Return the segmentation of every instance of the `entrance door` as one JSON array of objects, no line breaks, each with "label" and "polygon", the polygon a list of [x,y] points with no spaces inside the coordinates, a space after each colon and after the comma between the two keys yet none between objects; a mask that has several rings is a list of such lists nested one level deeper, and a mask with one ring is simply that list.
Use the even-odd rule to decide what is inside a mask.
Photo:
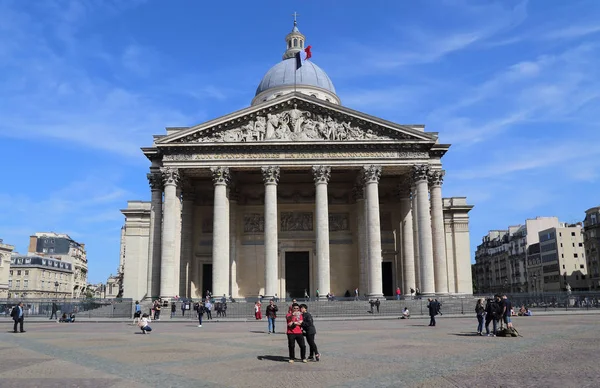
[{"label": "entrance door", "polygon": [[285,268],[286,290],[286,297],[295,298],[303,298],[305,289],[311,296],[309,276],[309,252],[305,251],[301,252],[286,252],[285,257]]},{"label": "entrance door", "polygon": [[391,261],[385,262],[385,260],[382,264],[382,278],[383,292],[384,296],[394,296],[393,281],[393,264]]},{"label": "entrance door", "polygon": [[212,294],[212,264],[203,264],[202,267],[202,285],[201,294],[203,297],[206,296],[206,290],[210,290]]}]

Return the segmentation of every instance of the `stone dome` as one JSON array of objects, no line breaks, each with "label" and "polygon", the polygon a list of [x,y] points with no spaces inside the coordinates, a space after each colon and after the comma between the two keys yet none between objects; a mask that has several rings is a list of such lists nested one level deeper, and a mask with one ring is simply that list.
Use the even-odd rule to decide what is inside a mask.
[{"label": "stone dome", "polygon": [[335,95],[335,89],[333,84],[327,74],[319,67],[310,60],[304,62],[300,69],[296,70],[296,61],[293,57],[282,61],[271,68],[265,75],[260,82],[256,91],[256,96],[269,89],[276,88],[282,86],[293,86],[295,76],[297,86],[304,85],[311,86],[323,89]]},{"label": "stone dome", "polygon": [[267,101],[289,93],[298,92],[336,104],[340,104],[340,100],[336,94],[334,86],[327,74],[318,66],[312,62],[312,59],[304,61],[299,69],[296,71],[296,54],[305,50],[305,36],[298,30],[296,20],[294,20],[294,26],[291,32],[285,37],[286,45],[286,50],[283,55],[283,60],[268,70],[258,85],[255,95],[252,101],[252,105]]}]

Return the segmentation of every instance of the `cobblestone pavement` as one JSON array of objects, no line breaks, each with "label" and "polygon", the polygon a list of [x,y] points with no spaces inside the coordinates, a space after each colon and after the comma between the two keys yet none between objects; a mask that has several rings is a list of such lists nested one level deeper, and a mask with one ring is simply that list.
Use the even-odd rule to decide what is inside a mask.
[{"label": "cobblestone pavement", "polygon": [[[287,340],[284,334],[266,335],[267,322],[207,322],[200,328],[190,322],[154,322],[152,334],[143,335],[135,327],[125,323],[79,323],[69,324],[25,322],[26,333],[14,334],[9,321],[4,321],[0,335],[0,386],[4,388],[49,387],[196,387],[312,387],[600,387],[600,372],[596,363],[600,346],[597,315],[519,317],[513,320],[523,338],[475,337],[476,319],[439,317],[437,327],[428,327],[426,319],[355,321],[317,321],[317,342],[323,357],[321,362],[287,364]],[[279,318],[279,331],[284,326]]]}]

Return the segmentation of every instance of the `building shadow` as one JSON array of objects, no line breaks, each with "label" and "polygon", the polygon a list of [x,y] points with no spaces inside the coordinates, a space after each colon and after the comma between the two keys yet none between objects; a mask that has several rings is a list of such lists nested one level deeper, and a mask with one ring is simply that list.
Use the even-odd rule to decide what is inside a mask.
[{"label": "building shadow", "polygon": [[257,359],[261,361],[263,360],[267,360],[277,362],[288,362],[288,358],[287,357],[279,356],[267,355],[263,355],[265,356],[257,356]]}]

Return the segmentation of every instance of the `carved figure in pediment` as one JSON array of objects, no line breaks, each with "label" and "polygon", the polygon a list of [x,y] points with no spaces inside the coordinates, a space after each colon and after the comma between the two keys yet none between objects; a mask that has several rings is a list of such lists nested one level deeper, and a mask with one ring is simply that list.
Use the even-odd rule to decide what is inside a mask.
[{"label": "carved figure in pediment", "polygon": [[268,113],[267,118],[265,140],[270,140],[274,138],[275,136],[275,129],[278,127],[279,123],[279,119],[277,115],[272,114]]},{"label": "carved figure in pediment", "polygon": [[290,123],[290,116],[284,113],[280,114],[279,121],[279,127],[276,129],[275,134],[275,138],[279,140],[288,140],[290,137],[290,127],[289,123]]},{"label": "carved figure in pediment", "polygon": [[303,116],[303,112],[298,109],[296,104],[294,104],[294,109],[292,109],[289,113],[290,121],[291,125],[291,129],[293,133],[300,133],[302,130],[302,124],[304,121]]},{"label": "carved figure in pediment", "polygon": [[256,139],[257,141],[261,141],[265,139],[266,125],[266,120],[264,116],[258,116],[255,123],[254,124],[254,130],[256,135]]},{"label": "carved figure in pediment", "polygon": [[303,134],[305,139],[302,140],[315,140],[319,139],[319,135],[316,129],[316,122],[310,118],[310,115],[308,119],[307,117],[304,122],[304,125],[302,134]]}]

